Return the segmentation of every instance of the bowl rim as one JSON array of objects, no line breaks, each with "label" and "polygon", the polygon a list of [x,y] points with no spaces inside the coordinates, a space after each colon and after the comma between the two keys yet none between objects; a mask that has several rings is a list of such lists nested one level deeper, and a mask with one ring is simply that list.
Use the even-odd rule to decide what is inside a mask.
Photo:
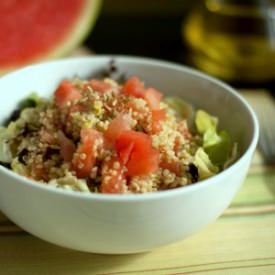
[{"label": "bowl rim", "polygon": [[121,60],[125,62],[138,63],[163,67],[170,69],[180,70],[184,72],[204,80],[220,87],[232,96],[236,98],[245,108],[252,120],[253,124],[253,133],[249,144],[245,152],[229,167],[210,178],[202,180],[197,183],[177,188],[148,193],[128,194],[112,194],[92,193],[69,190],[58,188],[44,184],[40,184],[36,181],[17,174],[11,170],[1,165],[0,166],[0,174],[2,173],[16,181],[21,182],[30,187],[57,195],[66,196],[77,199],[102,201],[113,202],[131,202],[149,200],[157,200],[181,195],[187,193],[196,191],[197,189],[204,188],[216,184],[221,184],[222,179],[231,175],[247,158],[250,159],[249,155],[252,155],[257,145],[259,137],[259,123],[256,115],[252,108],[242,96],[232,87],[228,84],[218,79],[196,69],[177,63],[158,59],[139,56],[123,55],[101,55],[99,54],[94,56],[76,57],[64,58],[56,60],[38,63],[21,68],[5,75],[0,78],[0,82],[4,79],[12,77],[15,75],[23,73],[30,70],[34,70],[41,67],[53,66],[61,64],[70,64],[90,61],[99,59],[106,60]]}]

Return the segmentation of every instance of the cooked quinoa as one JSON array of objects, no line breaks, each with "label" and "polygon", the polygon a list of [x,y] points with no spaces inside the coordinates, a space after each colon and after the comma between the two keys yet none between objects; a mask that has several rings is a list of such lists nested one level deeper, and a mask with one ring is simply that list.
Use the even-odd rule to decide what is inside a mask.
[{"label": "cooked quinoa", "polygon": [[119,84],[109,78],[103,79],[84,80],[76,79],[62,81],[50,100],[32,97],[33,106],[22,108],[19,117],[1,129],[0,135],[2,143],[0,162],[19,174],[44,184],[75,191],[103,193],[144,193],[176,188],[191,184],[215,174],[223,169],[220,164],[213,164],[203,148],[204,137],[203,132],[197,129],[191,129],[188,125],[188,117],[182,115],[170,104],[163,100],[163,94],[154,88],[148,88],[136,77],[132,77],[123,84]]}]

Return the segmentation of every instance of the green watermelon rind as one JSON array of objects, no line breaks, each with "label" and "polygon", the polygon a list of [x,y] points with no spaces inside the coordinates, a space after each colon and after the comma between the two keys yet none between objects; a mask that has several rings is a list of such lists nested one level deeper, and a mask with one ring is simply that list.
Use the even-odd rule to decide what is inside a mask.
[{"label": "green watermelon rind", "polygon": [[9,66],[11,67],[6,66],[2,68],[0,67],[0,74],[3,74],[15,69],[35,63],[43,62],[43,61],[61,58],[68,55],[82,43],[87,36],[92,30],[95,24],[102,4],[102,0],[87,0],[82,10],[82,13],[78,15],[79,18],[77,23],[73,27],[71,31],[69,31],[65,38],[54,47],[45,53],[40,53],[42,54],[34,57],[36,58],[30,59],[27,63],[21,64],[19,60],[18,66]]},{"label": "green watermelon rind", "polygon": [[89,32],[91,32],[91,31],[95,24],[98,16],[101,5],[102,0],[86,0],[87,4],[85,6],[84,11],[80,17],[82,17],[81,18],[75,26],[74,29],[67,39],[65,39],[63,45],[60,45],[52,52],[45,58],[49,59],[53,59],[67,55],[72,52],[75,48],[81,44],[86,37]]}]

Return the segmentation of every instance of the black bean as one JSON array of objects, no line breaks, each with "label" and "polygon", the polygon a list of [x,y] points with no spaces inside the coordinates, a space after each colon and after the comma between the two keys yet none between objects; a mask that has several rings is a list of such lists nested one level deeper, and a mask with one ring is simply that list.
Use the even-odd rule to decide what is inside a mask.
[{"label": "black bean", "polygon": [[197,182],[199,177],[198,170],[197,166],[196,166],[193,164],[189,164],[189,173],[191,174],[192,178],[192,182]]},{"label": "black bean", "polygon": [[19,103],[17,107],[6,120],[4,123],[4,126],[8,126],[10,122],[15,121],[19,118],[22,111],[23,110],[26,108],[32,108],[37,106],[37,102],[34,99],[30,98],[26,98]]},{"label": "black bean", "polygon": [[7,168],[7,169],[11,169],[11,167],[10,163],[8,163],[0,162],[0,166],[1,165]]},{"label": "black bean", "polygon": [[105,78],[109,78],[119,83],[124,83],[128,78],[127,74],[125,72],[121,72],[119,69],[119,67],[116,60],[115,59],[111,59],[106,67],[95,72],[90,78],[100,78],[98,79]]},{"label": "black bean", "polygon": [[43,156],[43,161],[45,161],[51,159],[52,156],[60,153],[60,150],[56,148],[54,148],[48,147],[46,150],[46,151]]},{"label": "black bean", "polygon": [[11,114],[5,121],[3,124],[6,128],[8,126],[10,122],[15,121],[19,118],[22,110],[21,109],[17,109],[15,110],[11,113]]},{"label": "black bean", "polygon": [[26,162],[24,158],[29,152],[25,147],[24,149],[19,152],[18,157],[18,161],[23,164],[26,165]]},{"label": "black bean", "polygon": [[24,138],[25,137],[31,133],[36,131],[32,130],[34,129],[30,129],[29,124],[28,126],[27,122],[22,130],[21,134]]}]

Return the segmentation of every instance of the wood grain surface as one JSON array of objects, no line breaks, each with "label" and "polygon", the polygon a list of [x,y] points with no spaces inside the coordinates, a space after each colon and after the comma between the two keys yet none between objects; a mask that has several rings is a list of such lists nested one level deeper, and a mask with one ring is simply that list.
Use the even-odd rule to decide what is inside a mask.
[{"label": "wood grain surface", "polygon": [[[102,274],[131,274],[211,274],[275,274],[275,166],[265,166],[261,154],[257,151],[254,156],[252,164],[247,178],[231,205],[218,220],[195,235],[185,240],[156,250],[148,253],[121,256],[92,254],[79,252],[59,247],[43,241],[25,232],[10,221],[2,214],[0,214],[0,274],[48,274],[75,274],[79,275]],[[260,100],[264,93],[251,93],[247,92],[243,94],[248,98],[254,95]]]}]

